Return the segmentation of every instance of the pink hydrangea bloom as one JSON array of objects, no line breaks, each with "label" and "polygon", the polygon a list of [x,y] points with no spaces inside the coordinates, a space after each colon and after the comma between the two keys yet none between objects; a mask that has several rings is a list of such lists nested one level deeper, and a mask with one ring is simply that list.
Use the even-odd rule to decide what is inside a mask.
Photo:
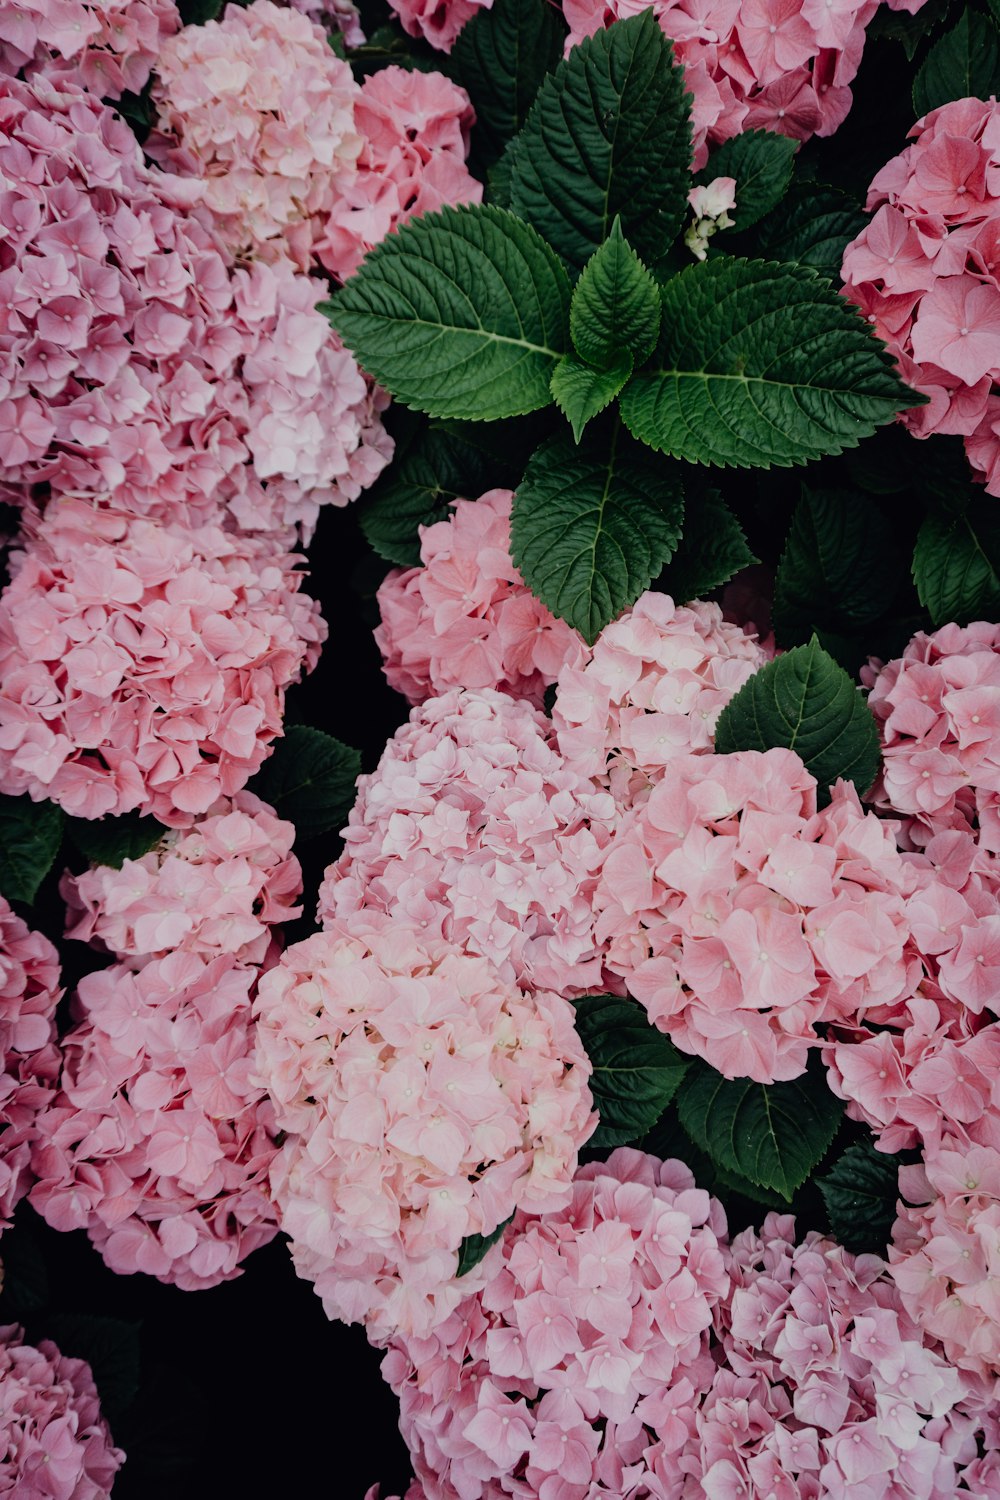
[{"label": "pink hydrangea bloom", "polygon": [[451,516],[421,530],[421,567],[391,570],[377,593],[382,622],[375,632],[389,683],[415,704],[456,687],[497,689],[541,707],[544,693],[567,662],[582,664],[587,654],[581,638],[569,625],[553,616],[529,591],[510,559],[510,515],[513,496],[509,490],[491,490],[475,501],[457,499]]},{"label": "pink hydrangea bloom", "polygon": [[204,186],[147,167],[132,132],[113,112],[69,83],[0,81],[0,480],[23,485],[39,482],[76,496],[112,497],[120,507],[186,522],[216,520],[227,513],[244,529],[310,532],[320,503],[345,504],[375,477],[393,451],[378,415],[388,399],[367,382],[316,306],[325,288],[286,265],[231,271],[217,241],[203,226],[196,203]]},{"label": "pink hydrangea bloom", "polygon": [[634,606],[601,632],[585,665],[569,658],[558,674],[553,716],[561,752],[581,775],[598,778],[612,793],[623,809],[642,799],[672,761],[691,752],[711,752],[715,724],[723,707],[768,658],[753,636],[725,622],[718,604],[697,602],[677,607],[668,595],[652,591],[642,594]]},{"label": "pink hydrangea bloom", "polygon": [[842,270],[845,296],[857,303],[896,358],[905,380],[929,397],[929,404],[906,411],[900,419],[917,438],[937,432],[963,435],[969,459],[990,494],[1000,495],[1000,170],[1000,104],[968,98],[949,103],[921,118],[909,133],[913,143],[887,164],[871,183],[867,203],[873,219],[845,250]]},{"label": "pink hydrangea bloom", "polygon": [[549,723],[531,706],[490,690],[452,692],[418,707],[389,743],[375,772],[359,779],[358,798],[344,833],[344,852],[328,870],[320,892],[319,915],[324,926],[337,920],[356,932],[385,929],[401,921],[493,961],[506,981],[569,995],[602,988],[602,956],[594,934],[593,892],[613,827],[613,800],[566,764],[552,742]]},{"label": "pink hydrangea bloom", "polygon": [[84,1229],[112,1271],[126,1274],[141,1271],[190,1291],[234,1278],[247,1255],[276,1236],[278,1225],[268,1192],[268,1174],[276,1149],[274,1111],[262,1088],[252,1081],[254,1030],[250,1014],[260,970],[226,955],[211,959],[181,949],[134,972],[121,964],[90,974],[81,981],[74,1001],[75,1024],[62,1041],[64,1061],[59,1094],[42,1118],[31,1164],[37,1180],[29,1200],[54,1229]]},{"label": "pink hydrangea bloom", "polygon": [[491,9],[493,0],[389,0],[392,6],[399,16],[404,29],[411,36],[425,38],[433,47],[446,52],[450,52],[460,32],[471,17],[483,9]]},{"label": "pink hydrangea bloom", "polygon": [[567,1001],[541,991],[530,997],[500,979],[491,963],[397,927],[361,940],[334,928],[293,946],[261,981],[257,1005],[259,1071],[273,1098],[278,1125],[288,1135],[272,1170],[272,1187],[299,1274],[314,1282],[329,1316],[364,1322],[372,1340],[383,1341],[397,1330],[424,1337],[481,1281],[484,1271],[457,1279],[458,1251],[466,1236],[492,1233],[519,1206],[536,1213],[566,1204],[579,1149],[596,1124],[588,1083],[590,1068]]},{"label": "pink hydrangea bloom", "polygon": [[41,934],[30,930],[0,896],[0,1229],[8,1227],[14,1207],[30,1186],[30,1152],[37,1133],[37,1117],[51,1100],[59,1069],[59,1053],[56,1039],[55,1010],[61,996],[58,955],[50,942]]},{"label": "pink hydrangea bloom", "polygon": [[40,70],[51,77],[61,74],[75,80],[96,96],[116,99],[125,91],[139,92],[145,86],[165,40],[176,32],[181,23],[175,0],[0,0],[0,72],[13,75],[23,68],[30,74]]},{"label": "pink hydrangea bloom", "polygon": [[301,915],[301,908],[294,904],[302,889],[301,868],[291,851],[296,829],[250,792],[242,791],[232,799],[221,798],[188,829],[165,835],[158,846],[138,859],[126,859],[120,869],[98,864],[77,876],[65,875],[60,888],[68,907],[66,935],[102,948],[136,969],[149,957],[163,958],[179,947],[209,959],[228,953],[243,963],[262,963],[273,939],[272,927]]},{"label": "pink hydrangea bloom", "polygon": [[331,211],[337,197],[339,176],[352,177],[363,141],[353,122],[356,87],[349,64],[335,55],[325,31],[309,17],[266,0],[254,0],[249,6],[228,5],[221,20],[185,28],[162,46],[152,98],[158,113],[160,135],[151,142],[152,154],[169,166],[205,182],[204,202],[222,239],[236,256],[270,259],[290,257],[301,272],[310,270],[315,225]]},{"label": "pink hydrangea bloom", "polygon": [[366,37],[361,25],[359,10],[352,0],[290,0],[293,8],[326,26],[330,31],[341,33],[347,47],[352,48],[364,45]]},{"label": "pink hydrangea bloom", "polygon": [[0,1423],[0,1495],[10,1495],[19,1500],[106,1500],[126,1455],[113,1445],[111,1433],[100,1411],[99,1397],[90,1367],[85,1361],[62,1355],[53,1342],[45,1340],[37,1348],[24,1343],[23,1330],[13,1324],[0,1328]]},{"label": "pink hydrangea bloom", "polygon": [[481,202],[483,187],[468,171],[466,160],[474,114],[466,91],[442,75],[388,66],[369,75],[361,86],[355,104],[355,125],[363,140],[356,173],[343,181],[314,250],[328,272],[342,280],[354,272],[366,254],[396,227],[416,216],[445,206]]},{"label": "pink hydrangea bloom", "polygon": [[141,808],[172,827],[186,827],[220,797],[235,795],[259,767],[281,728],[285,688],[314,664],[325,632],[316,604],[301,593],[296,557],[210,526],[189,530],[65,500],[52,503],[12,559],[13,577],[0,597],[0,791],[53,800],[74,815],[92,818]]},{"label": "pink hydrangea bloom", "polygon": [[762,1082],[794,1078],[804,1071],[817,1024],[865,1014],[912,994],[915,978],[904,952],[909,933],[904,898],[911,881],[887,826],[862,810],[852,786],[837,782],[829,807],[816,813],[816,783],[794,751],[774,750],[676,759],[640,806],[625,819],[604,862],[595,896],[598,938],[608,944],[606,963],[683,1051],[702,1057],[728,1078],[749,1077]]}]

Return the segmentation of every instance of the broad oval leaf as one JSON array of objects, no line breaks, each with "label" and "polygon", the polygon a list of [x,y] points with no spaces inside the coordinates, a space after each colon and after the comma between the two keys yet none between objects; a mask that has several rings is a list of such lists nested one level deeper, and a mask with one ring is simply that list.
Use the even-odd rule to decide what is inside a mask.
[{"label": "broad oval leaf", "polygon": [[794,262],[811,267],[839,286],[841,266],[846,245],[859,234],[869,220],[850,197],[839,189],[822,183],[793,183],[778,209],[769,214],[756,226],[750,239],[756,255],[765,259]]},{"label": "broad oval leaf", "polygon": [[119,870],[125,861],[138,859],[155,847],[169,831],[154,818],[132,813],[117,817],[106,817],[93,821],[80,818],[66,819],[66,830],[73,842],[87,860],[96,865],[106,865]]},{"label": "broad oval leaf", "polygon": [[807,642],[815,630],[846,633],[871,623],[887,610],[903,565],[894,528],[869,497],[849,490],[804,491],[796,508],[775,577],[773,619],[777,640],[782,646]]},{"label": "broad oval leaf", "polygon": [[578,356],[592,365],[605,369],[618,363],[623,351],[630,353],[635,364],[640,365],[655,348],[660,322],[660,298],[657,284],[622,234],[620,220],[616,219],[609,237],[588,261],[573,295],[570,318],[571,339]]},{"label": "broad oval leaf", "polygon": [[250,790],[273,806],[278,815],[293,822],[298,839],[303,840],[341,828],[354,800],[356,780],[361,770],[360,752],[318,729],[302,725],[290,725],[250,785]]},{"label": "broad oval leaf", "polygon": [[524,127],[511,149],[510,206],[538,229],[568,263],[580,270],[608,234],[619,213],[625,234],[645,263],[655,271],[666,257],[686,215],[691,155],[690,97],[685,90],[682,70],[674,65],[672,45],[663,34],[651,9],[583,40],[543,83]]},{"label": "broad oval leaf", "polygon": [[695,179],[702,184],[721,176],[735,178],[736,207],[732,212],[735,233],[754,225],[781,201],[790,183],[797,144],[795,140],[764,129],[751,129],[723,143],[710,154],[708,162]]},{"label": "broad oval leaf", "polygon": [[59,851],[64,827],[64,815],[57,805],[48,801],[36,802],[25,796],[0,796],[0,894],[9,901],[33,902],[39,887],[51,868]]},{"label": "broad oval leaf", "polygon": [[912,564],[913,577],[920,601],[928,611],[935,627],[952,621],[963,625],[977,619],[994,619],[1000,611],[1000,518],[995,501],[976,500],[960,514],[935,512],[928,516],[918,533]]},{"label": "broad oval leaf", "polygon": [[702,598],[731,579],[740,570],[759,561],[748,545],[742,527],[717,490],[710,488],[700,493],[689,488],[685,498],[684,531],[676,551],[657,581],[657,587],[670,594],[677,604]]},{"label": "broad oval leaf", "polygon": [[591,644],[604,626],[635,601],[675,550],[683,521],[683,500],[679,482],[668,466],[638,448],[621,432],[609,446],[589,437],[577,448],[568,436],[551,438],[534,453],[513,501],[511,528],[511,557],[528,587],[556,615],[565,619]]},{"label": "broad oval leaf", "polygon": [[888,353],[856,312],[816,272],[802,266],[718,257],[688,268],[664,285],[660,342],[649,366],[634,377],[621,396],[622,418],[637,439],[688,462],[741,467],[791,466],[852,447],[901,410],[924,400],[900,381]]},{"label": "broad oval leaf", "polygon": [[593,1068],[590,1085],[600,1122],[589,1144],[600,1148],[638,1142],[657,1123],[679,1086],[690,1063],[664,1034],[649,1023],[646,1013],[636,1002],[608,995],[585,997],[574,1002],[576,1026]]},{"label": "broad oval leaf", "polygon": [[817,1179],[826,1207],[832,1233],[839,1243],[853,1253],[884,1253],[897,1214],[899,1158],[876,1150],[869,1140],[861,1140],[848,1147],[836,1161],[829,1172]]},{"label": "broad oval leaf", "polygon": [[934,44],[918,72],[913,85],[913,103],[916,114],[920,116],[950,101],[972,97],[986,100],[1000,91],[1000,31],[990,18],[967,9],[962,12],[956,25]]},{"label": "broad oval leaf", "polygon": [[715,743],[717,753],[785,747],[794,750],[817,781],[820,805],[829,800],[828,788],[839,778],[851,780],[863,795],[874,782],[880,763],[880,745],[876,721],[863,696],[847,674],[813,638],[808,644],[796,647],[758,669],[723,709],[716,726]]},{"label": "broad oval leaf", "polygon": [[472,133],[471,161],[478,172],[496,162],[508,141],[522,128],[545,74],[559,61],[564,30],[560,12],[544,0],[494,0],[490,9],[479,9],[462,29],[450,57],[451,72],[474,100],[476,118]]},{"label": "broad oval leaf", "polygon": [[491,421],[522,414],[550,404],[551,371],[567,348],[570,287],[563,265],[538,234],[508,211],[492,206],[452,207],[414,219],[383,240],[323,309],[362,367],[407,406],[432,416]]},{"label": "broad oval leaf", "polygon": [[619,357],[619,362],[606,369],[597,369],[572,355],[564,356],[553,373],[551,384],[552,395],[573,429],[574,439],[578,444],[588,422],[606,408],[622,389],[632,372],[633,364],[631,355],[625,350]]}]

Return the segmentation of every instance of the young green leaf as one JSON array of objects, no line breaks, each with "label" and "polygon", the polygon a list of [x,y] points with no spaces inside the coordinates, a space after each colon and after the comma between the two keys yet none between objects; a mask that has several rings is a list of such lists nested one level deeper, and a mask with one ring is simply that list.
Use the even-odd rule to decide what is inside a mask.
[{"label": "young green leaf", "polygon": [[862,796],[874,782],[880,763],[879,735],[874,715],[850,677],[813,638],[808,644],[796,647],[758,669],[723,709],[716,726],[717,753],[785,747],[794,750],[817,781],[820,805],[829,800],[828,789],[838,777],[854,782]]},{"label": "young green leaf", "polygon": [[795,1081],[763,1084],[746,1079],[729,1081],[699,1060],[687,1073],[676,1099],[681,1122],[693,1141],[725,1172],[736,1172],[754,1184],[776,1191],[788,1202],[823,1157],[836,1135],[844,1105],[829,1089],[822,1064],[811,1063],[809,1070]]},{"label": "young green leaf", "polygon": [[66,820],[66,831],[80,852],[90,863],[120,869],[125,861],[138,859],[155,847],[167,833],[167,829],[154,818],[131,813],[116,817],[106,817],[96,820],[73,818]]},{"label": "young green leaf", "polygon": [[838,188],[819,183],[793,183],[778,209],[765,217],[755,228],[752,238],[754,254],[764,259],[793,262],[810,267],[839,286],[841,264],[846,246],[866,226],[867,218],[856,203]]},{"label": "young green leaf", "polygon": [[634,249],[655,272],[665,258],[686,217],[691,153],[690,98],[685,90],[682,70],[674,66],[673,49],[650,9],[583,40],[542,84],[526,123],[511,150],[511,208],[535,227],[571,266],[580,270],[608,234],[617,214]]},{"label": "young green leaf", "polygon": [[670,1040],[649,1022],[644,1009],[632,1000],[607,995],[586,997],[575,1001],[576,1027],[593,1068],[590,1087],[601,1122],[589,1143],[593,1146],[613,1146],[636,1142],[655,1125],[680,1085],[690,1060],[679,1053]]},{"label": "young green leaf", "polygon": [[861,1140],[848,1147],[834,1164],[829,1172],[817,1179],[826,1207],[832,1234],[850,1252],[884,1254],[897,1213],[899,1158],[876,1150],[869,1140]]},{"label": "young green leaf", "polygon": [[701,494],[689,492],[686,496],[684,530],[676,552],[660,576],[657,586],[670,594],[678,604],[701,598],[725,583],[743,568],[759,561],[749,548],[741,526],[716,489],[707,489]]},{"label": "young green leaf", "polygon": [[474,100],[476,121],[472,134],[472,161],[479,171],[497,162],[507,142],[520,131],[546,73],[559,62],[562,46],[561,13],[543,0],[495,0],[490,10],[479,9],[462,29],[450,57],[451,72]]},{"label": "young green leaf", "polygon": [[913,84],[913,102],[916,115],[921,116],[950,101],[970,97],[986,99],[1000,91],[1000,32],[992,20],[969,9],[964,9],[954,27],[935,43],[918,72]]},{"label": "young green leaf", "polygon": [[482,1261],[488,1252],[501,1238],[513,1215],[511,1215],[486,1236],[475,1234],[467,1236],[462,1240],[459,1250],[458,1265],[455,1273],[458,1278],[466,1275]]},{"label": "young green leaf", "polygon": [[410,221],[380,243],[324,310],[363,368],[406,405],[434,416],[476,420],[502,419],[549,405],[551,372],[567,348],[570,286],[559,258],[532,228],[505,210],[490,206],[451,207]]},{"label": "young green leaf", "polygon": [[565,619],[591,644],[604,626],[630,605],[649,584],[676,547],[684,516],[681,485],[669,466],[655,460],[619,433],[609,448],[589,438],[576,448],[568,436],[548,439],[531,458],[515,496],[511,526],[511,555],[529,589],[556,615]]},{"label": "young green leaf", "polygon": [[354,799],[356,781],[362,767],[359,752],[320,730],[302,725],[291,725],[250,784],[250,790],[273,806],[278,814],[295,824],[298,839],[304,841],[343,826]]},{"label": "young green leaf", "polygon": [[601,370],[619,365],[622,351],[630,352],[636,367],[645,361],[656,345],[660,322],[660,299],[658,285],[622,235],[620,220],[616,218],[608,239],[599,247],[585,267],[573,295],[570,316],[570,329],[573,346],[581,359]]},{"label": "young green leaf", "polygon": [[43,880],[53,865],[62,840],[64,817],[60,808],[52,802],[34,802],[26,796],[0,796],[0,895],[11,901],[32,902]]},{"label": "young green leaf", "polygon": [[719,176],[735,178],[736,207],[732,212],[735,232],[750,228],[782,200],[791,180],[797,141],[764,129],[751,129],[723,143],[711,153],[707,164],[696,177],[697,183],[708,183]]},{"label": "young green leaf", "polygon": [[852,447],[901,409],[924,400],[901,383],[888,353],[853,308],[811,269],[786,264],[742,261],[722,255],[684,270],[664,285],[660,340],[651,364],[635,375],[621,396],[622,419],[638,440],[688,462],[743,467],[791,466]]},{"label": "young green leaf", "polygon": [[849,632],[878,618],[888,605],[900,574],[900,551],[893,527],[868,496],[847,490],[804,491],[795,512],[775,578],[773,620],[778,643],[783,646],[807,641],[815,631]]},{"label": "young green leaf", "polygon": [[912,572],[920,602],[928,611],[935,626],[951,622],[966,624],[973,620],[995,618],[1000,610],[1000,520],[995,501],[975,500],[961,513],[932,512],[921,526],[914,550]]},{"label": "young green leaf", "polygon": [[565,355],[552,374],[551,389],[555,401],[572,426],[575,441],[579,443],[587,423],[607,407],[619,393],[632,373],[633,365],[632,357],[626,350],[618,356],[618,362],[607,369],[597,369],[572,355]]}]

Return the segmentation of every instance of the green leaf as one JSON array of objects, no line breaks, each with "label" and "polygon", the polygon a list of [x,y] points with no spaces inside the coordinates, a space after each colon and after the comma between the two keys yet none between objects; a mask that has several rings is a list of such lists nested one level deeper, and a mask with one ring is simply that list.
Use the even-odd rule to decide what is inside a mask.
[{"label": "green leaf", "polygon": [[928,611],[935,627],[951,621],[963,625],[975,620],[996,618],[1000,609],[1000,512],[994,500],[975,500],[960,514],[932,512],[921,526],[914,549],[912,572],[920,602]]},{"label": "green leaf", "polygon": [[543,83],[525,125],[511,150],[511,208],[540,232],[572,267],[580,270],[608,234],[619,213],[626,237],[648,266],[657,271],[686,218],[691,154],[690,98],[685,90],[682,70],[674,65],[672,46],[664,36],[651,9],[583,40]]},{"label": "green leaf", "polygon": [[220,15],[224,4],[224,0],[178,0],[178,10],[182,26],[203,25],[209,21],[214,20]]},{"label": "green leaf", "polygon": [[537,233],[508,211],[489,206],[451,207],[410,221],[380,243],[324,310],[363,368],[406,405],[434,416],[476,420],[501,419],[549,405],[551,372],[567,348],[570,285],[562,264]]},{"label": "green leaf", "polygon": [[808,1072],[792,1081],[764,1085],[747,1079],[729,1081],[699,1060],[689,1071],[678,1093],[677,1106],[681,1122],[695,1144],[706,1152],[723,1172],[736,1172],[751,1183],[775,1191],[788,1202],[824,1156],[836,1135],[844,1105],[828,1088],[822,1063],[811,1061]]},{"label": "green leaf", "polygon": [[660,297],[656,282],[622,235],[620,219],[616,218],[609,238],[599,247],[585,267],[573,295],[570,317],[570,329],[573,345],[580,358],[602,370],[618,365],[622,351],[629,351],[636,366],[644,362],[656,345],[660,322]]},{"label": "green leaf", "polygon": [[851,448],[902,409],[923,400],[901,383],[887,351],[856,312],[826,282],[808,268],[767,262],[747,262],[720,255],[674,276],[662,290],[663,311],[660,340],[651,365],[634,377],[621,396],[622,419],[640,441],[688,462],[743,467],[789,466]]},{"label": "green leaf", "polygon": [[575,1001],[576,1027],[593,1068],[590,1085],[600,1122],[589,1143],[593,1146],[614,1146],[636,1142],[654,1126],[680,1086],[690,1060],[679,1053],[670,1040],[649,1021],[643,1008],[631,1000],[606,995],[586,997]]},{"label": "green leaf", "polygon": [[970,97],[986,99],[1000,91],[1000,33],[992,20],[966,8],[955,26],[935,43],[918,72],[913,84],[913,102],[916,115],[921,116],[950,101]]},{"label": "green leaf", "polygon": [[34,802],[27,796],[0,796],[0,893],[10,901],[33,902],[39,888],[55,861],[62,839],[64,817],[60,808],[52,802]]},{"label": "green leaf", "polygon": [[775,577],[773,619],[779,645],[806,642],[816,630],[845,633],[874,621],[885,612],[899,576],[900,551],[893,527],[867,496],[846,490],[804,491],[797,507]]},{"label": "green leaf", "polygon": [[274,807],[278,815],[294,823],[298,839],[303,841],[342,827],[354,801],[356,780],[361,770],[361,753],[318,729],[302,725],[291,725],[250,784],[250,790]]},{"label": "green leaf", "polygon": [[468,92],[474,103],[476,120],[472,135],[472,161],[480,171],[496,162],[508,141],[520,131],[546,73],[557,64],[561,54],[563,29],[559,23],[559,12],[543,0],[495,0],[490,10],[478,10],[462,29],[450,57],[451,72]]},{"label": "green leaf", "polygon": [[461,1277],[465,1275],[481,1262],[489,1251],[501,1238],[507,1225],[512,1221],[513,1213],[489,1234],[484,1236],[476,1234],[465,1237],[460,1245],[456,1276]]},{"label": "green leaf", "polygon": [[[928,0],[915,15],[911,15],[904,11],[893,11],[884,6],[880,6],[866,29],[867,39],[885,38],[899,41],[902,45],[907,59],[912,61],[921,43],[930,30],[945,19],[950,8],[951,0]],[[1000,0],[988,0],[996,15],[1000,6]]]},{"label": "green leaf", "polygon": [[853,1253],[884,1253],[896,1216],[899,1162],[897,1157],[878,1152],[869,1140],[861,1140],[848,1147],[826,1174],[817,1179],[827,1210],[831,1231],[838,1242]]},{"label": "green leaf", "polygon": [[759,561],[750,549],[740,524],[716,489],[708,489],[702,494],[690,493],[686,496],[684,530],[676,552],[659,578],[656,586],[670,594],[677,603],[703,598],[744,568]]},{"label": "green leaf", "polygon": [[112,1317],[61,1312],[46,1318],[46,1334],[56,1342],[62,1355],[86,1360],[92,1370],[103,1413],[113,1425],[137,1395],[140,1377],[140,1324]]},{"label": "green leaf", "polygon": [[706,184],[721,176],[735,178],[736,207],[732,212],[735,233],[745,229],[756,223],[782,200],[791,180],[797,141],[764,129],[751,129],[725,142],[711,153],[707,164],[696,177],[696,182]]},{"label": "green leaf", "polygon": [[633,365],[632,356],[626,350],[619,355],[618,363],[607,369],[597,369],[572,355],[565,355],[552,374],[551,389],[555,401],[572,426],[575,441],[579,443],[587,423],[607,407],[619,393],[632,373]]},{"label": "green leaf", "polygon": [[827,790],[838,777],[853,781],[862,795],[871,787],[881,762],[877,723],[858,687],[815,639],[796,647],[760,668],[722,710],[716,728],[716,753],[784,747],[794,750],[817,781],[821,805],[829,799]]},{"label": "green leaf", "polygon": [[793,262],[810,267],[839,286],[843,254],[847,244],[859,234],[869,220],[858,205],[838,188],[817,183],[792,184],[779,209],[767,216],[755,228],[753,237],[754,253],[764,259]]},{"label": "green leaf", "polygon": [[154,818],[132,813],[119,817],[105,817],[94,821],[76,818],[66,819],[66,831],[80,852],[90,863],[120,869],[126,859],[139,859],[159,842],[168,830]]},{"label": "green leaf", "polygon": [[617,432],[609,448],[590,438],[576,448],[568,437],[552,437],[533,455],[515,495],[511,526],[511,555],[529,589],[556,615],[565,619],[592,644],[601,629],[637,599],[675,549],[682,526],[683,501],[679,482],[670,468],[634,446],[623,434]]}]

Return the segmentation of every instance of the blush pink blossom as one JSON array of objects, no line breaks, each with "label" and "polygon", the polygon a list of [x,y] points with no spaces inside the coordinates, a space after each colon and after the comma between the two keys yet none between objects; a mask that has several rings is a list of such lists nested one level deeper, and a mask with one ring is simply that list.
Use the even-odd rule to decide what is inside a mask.
[{"label": "blush pink blossom", "polygon": [[460,32],[468,21],[478,12],[492,8],[493,0],[390,0],[406,32],[413,37],[422,37],[438,50],[450,52]]},{"label": "blush pink blossom", "polygon": [[0,7],[0,71],[11,75],[23,68],[29,75],[42,70],[48,77],[68,76],[98,97],[117,99],[125,90],[138,93],[145,87],[165,41],[176,32],[182,23],[174,0],[2,0]]},{"label": "blush pink blossom", "polygon": [[30,1153],[37,1134],[37,1118],[52,1099],[59,1068],[59,1055],[55,1023],[56,1008],[61,996],[58,955],[50,942],[40,933],[31,931],[0,896],[0,1230],[9,1226],[14,1207],[31,1185]]},{"label": "blush pink blossom", "polygon": [[258,1070],[268,1088],[285,1141],[272,1169],[272,1187],[299,1274],[314,1282],[329,1317],[365,1322],[370,1338],[380,1343],[399,1330],[423,1338],[483,1279],[483,1269],[458,1277],[458,1252],[465,1237],[491,1234],[520,1206],[533,1213],[561,1207],[568,1201],[579,1149],[594,1129],[587,1058],[574,1028],[572,1007],[556,995],[537,990],[530,998],[500,978],[487,960],[459,953],[437,937],[421,939],[401,925],[361,940],[334,928],[293,946],[261,982],[257,1004]]}]

